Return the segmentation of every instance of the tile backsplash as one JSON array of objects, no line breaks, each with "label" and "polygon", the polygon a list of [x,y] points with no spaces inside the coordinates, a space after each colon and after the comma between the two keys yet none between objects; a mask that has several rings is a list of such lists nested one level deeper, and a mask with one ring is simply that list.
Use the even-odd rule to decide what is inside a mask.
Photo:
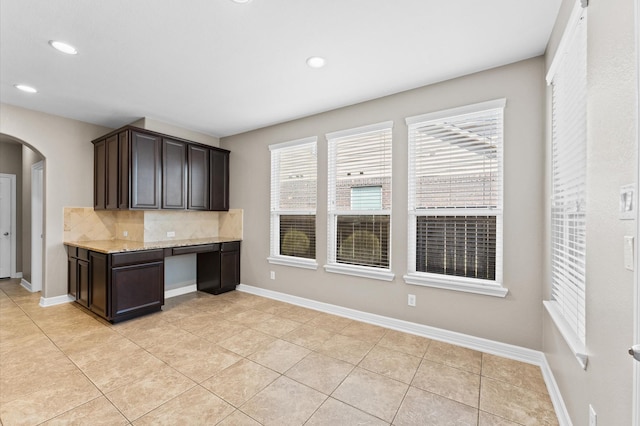
[{"label": "tile backsplash", "polygon": [[[243,209],[233,209],[228,212],[169,211],[96,211],[92,208],[76,207],[64,207],[64,241],[111,240],[116,239],[143,242],[163,241],[215,237],[225,237],[242,239],[242,232]],[[175,233],[173,237],[168,237],[166,233]]]}]

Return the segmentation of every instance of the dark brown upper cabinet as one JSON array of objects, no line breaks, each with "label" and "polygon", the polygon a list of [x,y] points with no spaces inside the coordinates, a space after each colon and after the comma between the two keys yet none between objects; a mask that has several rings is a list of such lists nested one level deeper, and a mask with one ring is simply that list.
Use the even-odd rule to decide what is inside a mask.
[{"label": "dark brown upper cabinet", "polygon": [[127,210],[178,209],[227,211],[229,207],[228,187],[229,183],[229,151],[130,126],[126,126],[93,141],[94,147],[94,209],[99,210]]},{"label": "dark brown upper cabinet", "polygon": [[221,211],[229,211],[229,151],[223,150],[213,150],[212,148],[210,158],[210,165],[211,169],[210,178],[210,210]]},{"label": "dark brown upper cabinet", "polygon": [[195,210],[210,210],[210,192],[209,188],[210,184],[210,149],[195,145],[189,145],[188,152],[188,209]]},{"label": "dark brown upper cabinet", "polygon": [[163,187],[162,190],[163,195],[162,204],[163,209],[186,209],[187,158],[186,151],[187,145],[183,142],[165,138],[162,144],[163,171],[162,180]]}]

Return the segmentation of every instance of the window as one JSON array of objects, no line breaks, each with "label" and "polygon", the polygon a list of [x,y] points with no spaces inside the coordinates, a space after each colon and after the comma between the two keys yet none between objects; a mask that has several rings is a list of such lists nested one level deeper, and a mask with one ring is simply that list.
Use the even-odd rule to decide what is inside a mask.
[{"label": "window", "polygon": [[502,284],[503,115],[505,100],[501,99],[406,119],[409,129],[409,262],[406,283],[434,286],[504,297],[507,291]]},{"label": "window", "polygon": [[328,165],[328,260],[327,271],[385,280],[392,280],[394,275],[390,272],[390,241],[392,126],[393,122],[385,122],[369,126],[327,134],[329,152]]},{"label": "window", "polygon": [[269,146],[271,153],[271,245],[269,262],[279,264],[317,269],[316,258],[316,205],[317,183],[317,137],[308,138]]},{"label": "window", "polygon": [[585,344],[585,310],[586,212],[586,195],[587,87],[587,53],[586,10],[577,2],[549,71],[547,81],[552,87],[552,156],[551,239],[551,300],[543,302],[550,315],[582,366],[586,367],[587,358]]}]

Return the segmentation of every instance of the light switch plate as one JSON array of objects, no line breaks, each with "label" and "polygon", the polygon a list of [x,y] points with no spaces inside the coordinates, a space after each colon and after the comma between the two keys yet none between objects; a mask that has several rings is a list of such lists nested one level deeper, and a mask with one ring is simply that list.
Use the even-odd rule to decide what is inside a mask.
[{"label": "light switch plate", "polygon": [[634,270],[634,236],[624,236],[624,265],[626,269],[630,270]]},{"label": "light switch plate", "polygon": [[636,202],[635,195],[635,184],[623,185],[625,186],[620,187],[619,212],[619,220],[631,220],[635,219]]}]

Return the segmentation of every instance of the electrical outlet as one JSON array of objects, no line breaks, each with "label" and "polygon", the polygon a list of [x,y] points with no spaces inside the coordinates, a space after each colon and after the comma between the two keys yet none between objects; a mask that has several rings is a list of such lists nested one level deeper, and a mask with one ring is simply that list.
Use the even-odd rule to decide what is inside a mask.
[{"label": "electrical outlet", "polygon": [[592,405],[590,403],[589,408],[589,426],[597,426],[597,415]]},{"label": "electrical outlet", "polygon": [[175,237],[175,232],[173,231],[167,231],[167,237]]},{"label": "electrical outlet", "polygon": [[127,237],[128,235],[128,231],[123,231],[123,237]]},{"label": "electrical outlet", "polygon": [[275,271],[270,271],[270,279],[275,280]]},{"label": "electrical outlet", "polygon": [[412,294],[408,294],[408,306],[416,307],[416,296]]}]

